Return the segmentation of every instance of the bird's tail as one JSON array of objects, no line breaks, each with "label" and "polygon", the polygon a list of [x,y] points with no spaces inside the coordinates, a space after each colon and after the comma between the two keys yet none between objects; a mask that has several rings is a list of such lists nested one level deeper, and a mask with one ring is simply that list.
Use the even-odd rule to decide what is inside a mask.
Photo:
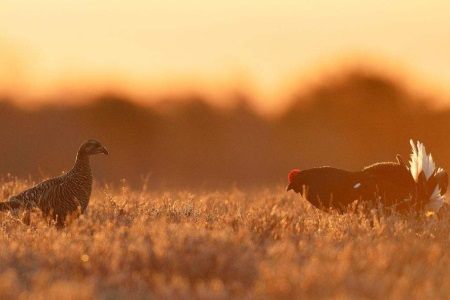
[{"label": "bird's tail", "polygon": [[447,189],[448,181],[448,174],[441,168],[437,168],[431,154],[427,155],[426,150],[424,145],[418,141],[416,146],[412,140],[410,140],[412,151],[410,163],[410,171],[413,178],[416,183],[417,189],[417,196],[424,205],[424,207],[427,211],[438,212],[443,205],[445,200],[445,193]]},{"label": "bird's tail", "polygon": [[416,183],[419,181],[419,177],[422,173],[425,177],[427,181],[431,175],[432,175],[435,169],[435,164],[431,154],[427,155],[426,150],[424,145],[418,141],[417,144],[417,149],[416,146],[411,138],[410,143],[412,150],[410,165],[410,170],[413,177]]},{"label": "bird's tail", "polygon": [[0,211],[8,211],[18,209],[22,206],[20,203],[7,201],[5,202],[0,202]]}]

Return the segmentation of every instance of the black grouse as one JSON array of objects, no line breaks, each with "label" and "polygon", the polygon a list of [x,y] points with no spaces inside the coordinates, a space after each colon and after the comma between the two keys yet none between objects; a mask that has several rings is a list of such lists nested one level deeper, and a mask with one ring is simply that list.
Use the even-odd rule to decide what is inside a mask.
[{"label": "black grouse", "polygon": [[400,213],[406,213],[412,210],[417,211],[423,210],[437,212],[443,206],[448,183],[448,174],[441,168],[436,169],[431,153],[428,157],[422,143],[417,142],[417,149],[411,139],[412,150],[410,167],[406,166],[400,156],[397,154],[397,162],[383,162],[374,164],[365,168],[361,171],[353,172],[330,167],[320,167],[302,171],[295,169],[290,172],[288,176],[289,184],[286,191],[293,190],[301,195],[317,208],[327,211],[331,208],[340,212],[345,212],[350,204],[356,200],[369,201],[374,203],[379,201],[385,209],[394,210]]},{"label": "black grouse", "polygon": [[93,179],[89,160],[91,155],[102,153],[108,155],[107,149],[101,145],[101,143],[95,140],[88,140],[81,145],[77,154],[75,163],[71,170],[61,176],[49,179],[42,182],[33,187],[13,196],[6,202],[0,202],[0,211],[13,210],[17,212],[19,208],[24,208],[28,214],[33,207],[37,207],[42,211],[43,215],[47,220],[56,222],[56,227],[64,227],[70,218],[76,217],[85,212],[91,195]]}]

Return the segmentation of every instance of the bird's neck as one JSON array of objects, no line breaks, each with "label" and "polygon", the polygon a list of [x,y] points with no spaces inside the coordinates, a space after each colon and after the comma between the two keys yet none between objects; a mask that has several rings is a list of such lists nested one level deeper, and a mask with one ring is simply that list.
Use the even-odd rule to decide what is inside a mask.
[{"label": "bird's neck", "polygon": [[90,157],[91,156],[79,153],[77,155],[74,167],[72,168],[72,172],[89,172],[91,171],[90,164]]}]

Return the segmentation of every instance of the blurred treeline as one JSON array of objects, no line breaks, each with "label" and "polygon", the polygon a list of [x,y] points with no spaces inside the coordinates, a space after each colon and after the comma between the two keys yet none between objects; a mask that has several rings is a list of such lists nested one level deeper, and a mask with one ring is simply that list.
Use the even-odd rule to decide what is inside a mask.
[{"label": "blurred treeline", "polygon": [[432,110],[428,104],[433,99],[419,99],[393,80],[370,72],[352,71],[340,77],[329,78],[306,92],[293,96],[292,103],[285,112],[275,117],[264,117],[252,110],[244,99],[232,108],[218,109],[200,97],[187,97],[189,101],[170,101],[162,106],[140,106],[118,95],[106,95],[83,105],[47,105],[32,110],[20,109],[6,99],[0,102],[0,173],[39,180],[68,170],[74,161],[76,150],[85,139],[94,138],[100,140],[110,151],[110,157],[96,157],[92,160],[94,176],[98,181],[117,182],[123,178],[136,188],[146,181],[153,187],[215,187],[261,185],[286,181],[286,174],[293,168],[304,169],[322,165],[330,165],[355,171],[376,161],[393,160],[398,152],[407,161],[410,152],[409,139],[420,139],[432,153],[439,166],[450,168],[450,140],[447,133],[450,126],[450,110]]}]

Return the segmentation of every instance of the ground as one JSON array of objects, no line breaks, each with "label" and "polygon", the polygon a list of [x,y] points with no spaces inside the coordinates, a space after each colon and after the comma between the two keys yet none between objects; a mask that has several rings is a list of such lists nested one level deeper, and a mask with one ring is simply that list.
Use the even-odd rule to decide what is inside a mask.
[{"label": "ground", "polygon": [[[311,207],[296,194],[286,192],[283,186],[243,190],[234,188],[218,191],[185,190],[181,191],[148,190],[145,184],[140,190],[133,190],[124,183],[120,186],[96,184],[87,213],[66,228],[59,230],[45,224],[36,212],[32,216],[32,226],[25,226],[8,214],[0,213],[0,298],[47,299],[233,299],[378,298],[447,298],[450,292],[450,218],[406,219],[394,216],[380,218],[360,213],[355,205],[354,213],[340,214],[325,214]],[[1,180],[1,191],[4,197],[19,191],[33,183],[6,177]]]}]

